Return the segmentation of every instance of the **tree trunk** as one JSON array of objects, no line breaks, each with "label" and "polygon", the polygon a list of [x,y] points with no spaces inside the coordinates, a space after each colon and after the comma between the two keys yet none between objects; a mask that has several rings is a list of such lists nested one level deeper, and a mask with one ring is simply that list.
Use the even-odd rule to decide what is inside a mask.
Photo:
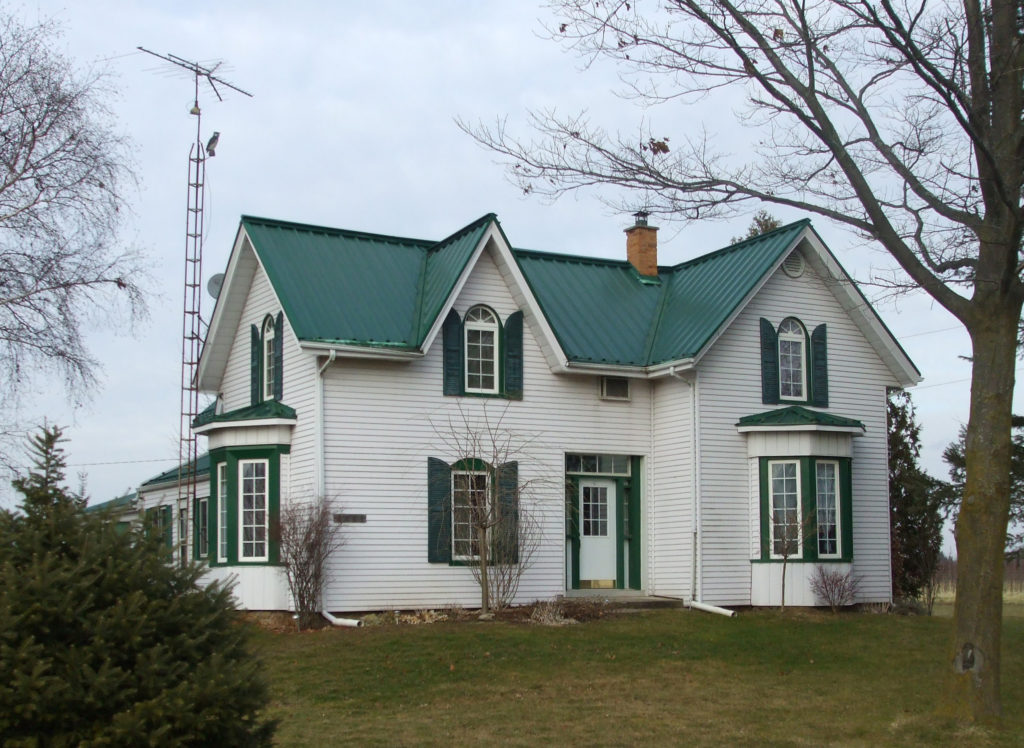
[{"label": "tree trunk", "polygon": [[490,611],[490,601],[488,557],[487,532],[486,526],[480,525],[476,527],[479,547],[479,581],[481,589],[481,615],[487,615]]},{"label": "tree trunk", "polygon": [[1016,338],[1021,304],[1003,301],[977,317],[969,327],[972,339],[973,357],[970,417],[966,439],[966,481],[956,529],[957,581],[948,711],[958,718],[984,722],[1000,717],[1000,658],[1005,539],[1008,520],[1012,445],[1011,440],[1011,416],[1015,374]]},{"label": "tree trunk", "polygon": [[780,610],[783,611],[785,610],[786,573],[788,559],[788,555],[784,555],[782,565],[781,591]]}]

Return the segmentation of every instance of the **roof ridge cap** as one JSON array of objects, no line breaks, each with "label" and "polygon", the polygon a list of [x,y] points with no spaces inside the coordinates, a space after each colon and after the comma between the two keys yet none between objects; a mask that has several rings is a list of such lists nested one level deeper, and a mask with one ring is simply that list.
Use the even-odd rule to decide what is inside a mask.
[{"label": "roof ridge cap", "polygon": [[765,239],[775,234],[794,229],[798,226],[805,227],[811,224],[810,218],[804,218],[764,233],[719,248],[669,267],[667,271],[672,272],[707,261],[715,257],[742,249],[751,243]]},{"label": "roof ridge cap", "polygon": [[428,252],[433,252],[440,249],[445,245],[461,237],[489,221],[496,220],[498,216],[494,213],[490,212],[478,218],[454,232],[448,236],[436,242],[428,248]]},{"label": "roof ridge cap", "polygon": [[339,235],[372,239],[388,240],[392,242],[406,244],[428,249],[435,243],[433,240],[421,239],[343,228],[260,217],[243,214],[240,219],[242,224],[251,223],[276,228],[288,229],[310,233],[321,233],[331,235]]}]

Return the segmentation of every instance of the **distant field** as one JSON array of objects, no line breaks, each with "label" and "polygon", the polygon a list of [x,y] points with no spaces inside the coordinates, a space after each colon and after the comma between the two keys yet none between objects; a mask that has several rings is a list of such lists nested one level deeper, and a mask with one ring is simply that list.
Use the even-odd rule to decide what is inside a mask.
[{"label": "distant field", "polygon": [[834,615],[819,611],[748,611],[733,619],[683,610],[610,615],[596,621],[571,626],[545,627],[521,623],[445,623],[332,630],[302,634],[257,633],[256,642],[269,671],[281,745],[458,743],[511,745],[673,743],[704,745],[919,745],[1020,746],[1024,739],[1024,669],[1024,602],[1008,604],[1004,632],[1003,700],[1007,717],[1003,729],[955,728],[935,716],[936,684],[941,681],[949,635],[949,619],[861,613]]}]

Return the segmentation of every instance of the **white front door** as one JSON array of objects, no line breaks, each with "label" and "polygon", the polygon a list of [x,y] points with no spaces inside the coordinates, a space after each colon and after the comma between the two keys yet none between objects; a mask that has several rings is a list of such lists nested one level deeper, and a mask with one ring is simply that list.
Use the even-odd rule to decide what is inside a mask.
[{"label": "white front door", "polygon": [[580,536],[579,569],[580,588],[614,587],[616,578],[617,525],[616,520],[616,484],[613,480],[591,479],[582,479],[579,485],[579,502],[578,511]]}]

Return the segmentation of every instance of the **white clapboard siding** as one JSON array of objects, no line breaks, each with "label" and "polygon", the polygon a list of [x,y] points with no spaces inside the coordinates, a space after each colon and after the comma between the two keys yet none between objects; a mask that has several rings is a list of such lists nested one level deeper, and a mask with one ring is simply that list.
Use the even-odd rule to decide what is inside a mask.
[{"label": "white clapboard siding", "polygon": [[654,393],[653,481],[647,493],[651,498],[650,540],[647,559],[651,573],[648,591],[652,594],[674,597],[690,597],[693,574],[693,429],[691,384],[670,377],[657,381]]},{"label": "white clapboard siding", "polygon": [[[595,377],[552,374],[529,324],[524,329],[524,400],[510,402],[499,398],[445,397],[442,393],[442,349],[440,336],[422,360],[398,363],[340,359],[325,372],[326,492],[347,513],[367,514],[367,523],[343,526],[345,545],[336,556],[325,604],[337,611],[479,604],[479,591],[468,568],[427,563],[427,457],[454,461],[455,453],[442,445],[467,421],[478,424],[485,416],[511,434],[522,452],[510,457],[518,460],[520,483],[536,483],[535,489],[521,500],[525,511],[532,513],[542,535],[516,599],[521,602],[558,595],[565,590],[564,454],[568,451],[651,455],[650,383],[634,381],[629,402],[600,401]],[[454,306],[462,316],[473,304],[488,304],[505,321],[518,307],[491,257],[485,251]]]},{"label": "white clapboard siding", "polygon": [[853,493],[854,569],[861,578],[862,601],[889,600],[890,590],[885,386],[897,385],[896,380],[836,300],[827,282],[813,273],[809,266],[803,276],[795,279],[777,271],[700,362],[699,398],[701,438],[701,600],[719,604],[749,604],[751,600],[751,558],[757,546],[757,481],[748,465],[745,437],[736,430],[738,418],[782,406],[766,406],[761,402],[759,318],[765,317],[777,326],[787,315],[799,318],[810,332],[820,323],[828,325],[829,413],[862,420],[867,434],[853,439]]},{"label": "white clapboard siding", "polygon": [[[291,462],[287,483],[282,475],[281,494],[284,501],[291,497],[316,496],[316,395],[317,377],[316,358],[302,351],[286,316],[284,324],[282,402],[296,410],[297,421],[291,435]],[[250,406],[251,325],[261,329],[263,322],[268,315],[275,317],[282,309],[261,266],[253,278],[234,339],[220,389],[225,412]]]}]

